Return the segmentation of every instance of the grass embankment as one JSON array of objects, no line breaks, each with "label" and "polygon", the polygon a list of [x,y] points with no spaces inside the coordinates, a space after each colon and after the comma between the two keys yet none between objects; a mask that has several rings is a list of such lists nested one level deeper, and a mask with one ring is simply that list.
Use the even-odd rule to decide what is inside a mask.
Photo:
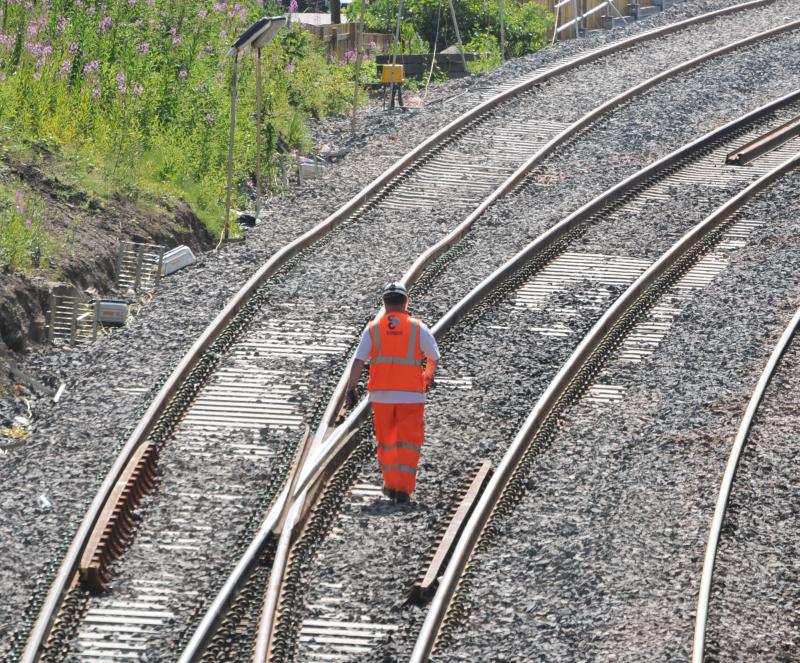
[{"label": "grass embankment", "polygon": [[[275,1],[214,2],[197,0],[0,0],[0,145],[4,153],[0,165],[0,265],[23,271],[47,266],[48,256],[63,249],[65,239],[48,233],[45,207],[35,191],[1,164],[23,161],[25,150],[44,147],[50,156],[47,166],[70,186],[99,199],[119,194],[151,206],[171,197],[184,197],[213,232],[222,219],[230,110],[230,59],[225,57],[231,42],[258,16],[283,14],[284,9]],[[319,43],[295,26],[263,50],[265,141],[268,154],[274,150],[279,136],[289,148],[308,148],[306,119],[344,111],[352,104],[351,63],[330,62]],[[245,52],[240,58],[235,159],[235,190],[242,199],[252,185],[255,159],[255,56]]]}]

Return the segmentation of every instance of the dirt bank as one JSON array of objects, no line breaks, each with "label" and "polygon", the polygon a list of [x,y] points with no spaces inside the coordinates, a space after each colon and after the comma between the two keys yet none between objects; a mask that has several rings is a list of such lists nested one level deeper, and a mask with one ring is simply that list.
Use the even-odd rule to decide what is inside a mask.
[{"label": "dirt bank", "polygon": [[3,165],[8,177],[16,180],[42,199],[44,206],[45,229],[54,242],[53,251],[48,265],[29,275],[0,271],[0,350],[8,349],[17,353],[26,351],[30,346],[44,341],[47,310],[50,290],[56,285],[70,285],[83,290],[92,289],[101,294],[113,293],[119,244],[121,240],[162,244],[168,248],[187,243],[196,253],[213,246],[213,239],[201,221],[184,201],[145,200],[116,193],[105,199],[88,194],[65,182],[51,173],[52,155],[46,152],[37,157],[37,163],[23,163],[6,156]]}]

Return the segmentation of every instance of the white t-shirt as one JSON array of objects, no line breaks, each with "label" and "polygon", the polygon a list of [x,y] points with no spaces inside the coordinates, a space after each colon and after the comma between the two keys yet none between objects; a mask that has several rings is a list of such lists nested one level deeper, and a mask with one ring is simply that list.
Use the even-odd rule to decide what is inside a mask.
[{"label": "white t-shirt", "polygon": [[[379,403],[394,403],[405,404],[426,402],[426,394],[422,392],[417,392],[386,390],[369,391],[368,398],[370,402]],[[424,356],[429,360],[439,361],[440,355],[436,339],[425,324],[419,321],[419,338],[420,348]],[[355,359],[367,362],[372,352],[372,340],[368,325],[363,332],[355,354]]]}]

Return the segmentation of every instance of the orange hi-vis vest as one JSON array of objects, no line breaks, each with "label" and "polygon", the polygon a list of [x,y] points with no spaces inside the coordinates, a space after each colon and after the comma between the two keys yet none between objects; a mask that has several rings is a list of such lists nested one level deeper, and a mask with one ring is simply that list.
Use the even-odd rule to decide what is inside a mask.
[{"label": "orange hi-vis vest", "polygon": [[420,345],[420,321],[404,312],[391,312],[383,315],[379,320],[371,322],[368,327],[372,343],[372,351],[370,355],[370,377],[367,388],[371,391],[399,391],[424,392],[423,373],[423,355]]}]

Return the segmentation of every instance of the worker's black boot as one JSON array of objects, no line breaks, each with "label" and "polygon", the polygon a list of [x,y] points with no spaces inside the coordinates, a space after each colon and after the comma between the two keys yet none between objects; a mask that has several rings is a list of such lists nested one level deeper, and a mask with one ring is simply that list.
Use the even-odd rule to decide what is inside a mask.
[{"label": "worker's black boot", "polygon": [[410,502],[410,497],[407,493],[400,491],[395,491],[394,502],[397,504],[402,504]]},{"label": "worker's black boot", "polygon": [[384,487],[382,490],[383,493],[390,501],[395,502],[396,500],[396,492],[395,490]]}]

